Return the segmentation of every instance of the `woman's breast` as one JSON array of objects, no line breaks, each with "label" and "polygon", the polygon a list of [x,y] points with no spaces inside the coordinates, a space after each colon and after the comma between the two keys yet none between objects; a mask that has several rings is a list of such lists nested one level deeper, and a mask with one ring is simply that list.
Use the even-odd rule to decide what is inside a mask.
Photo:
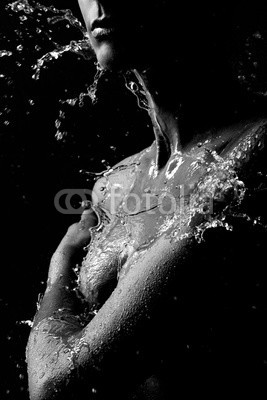
[{"label": "woman's breast", "polygon": [[113,282],[115,283],[117,279],[117,275],[120,264],[125,256],[127,255],[127,246],[128,240],[126,228],[121,224],[116,224],[114,227],[109,225],[97,231],[92,231],[93,237],[88,249],[88,253],[84,259],[79,274],[79,288],[87,301],[93,305],[97,306],[100,302],[100,297],[102,298],[106,286]]},{"label": "woman's breast", "polygon": [[79,275],[79,288],[89,303],[96,305],[102,302],[109,292],[103,295],[107,288],[113,282],[113,290],[119,278],[126,273],[130,266],[134,265],[134,261],[137,256],[148,248],[166,231],[177,222],[177,216],[174,212],[170,213],[164,213],[160,204],[149,210],[143,209],[138,210],[134,213],[122,212],[116,216],[105,226],[99,227],[93,231],[92,240],[88,248],[88,252],[82,264]]},{"label": "woman's breast", "polygon": [[[215,151],[207,153],[213,155],[211,161],[207,160],[206,152],[198,164],[191,156],[181,164],[179,170],[168,181],[168,177],[154,186],[148,185],[143,179],[135,179],[139,171],[135,168],[126,176],[124,171],[119,181],[116,177],[116,184],[120,184],[119,200],[110,221],[95,233],[81,268],[79,280],[80,288],[86,299],[95,303],[99,297],[99,293],[109,282],[113,282],[114,288],[118,279],[126,275],[128,270],[132,268],[140,254],[151,246],[163,235],[169,235],[170,240],[180,240],[188,235],[194,236],[200,241],[206,231],[219,227],[226,230],[231,228],[229,221],[234,217],[233,212],[239,211],[247,191],[247,182],[240,179],[239,153],[247,155],[248,151],[247,147],[251,142],[249,135],[237,143],[234,149],[230,149],[226,154],[218,156]],[[197,214],[203,214],[202,223],[198,226],[192,227],[193,217]],[[102,200],[112,199],[109,193],[112,186],[113,178],[109,177],[109,186]],[[106,207],[108,202],[101,202]],[[258,142],[262,139],[257,137]],[[247,164],[243,161],[243,165]]]}]

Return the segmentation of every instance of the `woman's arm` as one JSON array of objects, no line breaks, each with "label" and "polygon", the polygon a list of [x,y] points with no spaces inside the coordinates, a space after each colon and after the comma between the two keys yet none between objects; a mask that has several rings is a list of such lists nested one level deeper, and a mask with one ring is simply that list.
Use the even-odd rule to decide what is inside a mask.
[{"label": "woman's arm", "polygon": [[78,224],[71,227],[66,236],[61,243],[52,260],[49,273],[48,286],[36,317],[29,340],[27,352],[30,396],[32,400],[77,398],[78,392],[81,399],[95,397],[95,393],[109,392],[123,382],[130,385],[149,368],[149,361],[153,362],[153,358],[143,357],[142,350],[149,347],[149,343],[155,333],[152,329],[151,319],[157,308],[168,295],[175,270],[175,265],[182,264],[189,242],[181,241],[173,244],[168,237],[161,237],[154,246],[146,250],[133,265],[127,275],[120,281],[112,294],[93,319],[84,327],[79,319],[79,311],[77,307],[77,297],[74,292],[70,291],[71,275],[71,268],[77,252],[86,235]]},{"label": "woman's arm", "polygon": [[68,309],[74,314],[79,303],[75,292],[73,289],[73,285],[75,278],[74,268],[81,258],[85,254],[83,248],[89,243],[91,235],[89,229],[97,224],[97,215],[90,209],[83,212],[80,222],[70,226],[66,234],[59,245],[51,260],[48,274],[47,287],[44,296],[42,300],[42,304],[34,320],[34,327],[44,318],[51,317],[56,310],[61,309]]},{"label": "woman's arm", "polygon": [[67,373],[65,369],[71,367],[70,357],[67,350],[71,349],[71,345],[63,345],[64,340],[81,331],[83,326],[79,317],[81,310],[81,303],[74,289],[75,277],[74,268],[81,258],[85,254],[83,250],[90,240],[90,228],[97,224],[97,216],[90,210],[85,210],[79,223],[71,225],[58,247],[51,260],[48,274],[47,287],[38,311],[34,319],[33,327],[30,335],[26,351],[28,367],[29,386],[30,396],[33,399],[54,398],[56,391],[51,391],[46,383],[53,375],[57,370],[67,377]]}]

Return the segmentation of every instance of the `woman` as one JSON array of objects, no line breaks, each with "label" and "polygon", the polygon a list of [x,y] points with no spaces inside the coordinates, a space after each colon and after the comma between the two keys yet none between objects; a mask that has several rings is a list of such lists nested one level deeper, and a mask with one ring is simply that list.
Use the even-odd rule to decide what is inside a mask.
[{"label": "woman", "polygon": [[[228,359],[223,353],[231,341],[227,336],[230,331],[224,330],[225,347],[220,343],[216,356],[204,359],[201,355],[191,362],[191,346],[196,334],[205,345],[206,337],[223,328],[222,313],[214,316],[220,304],[223,311],[228,301],[236,301],[234,295],[236,288],[240,299],[248,286],[250,275],[242,269],[242,287],[237,285],[225,292],[222,287],[230,276],[240,276],[240,268],[238,264],[232,269],[236,262],[249,258],[250,253],[242,253],[256,238],[266,238],[264,224],[258,225],[250,203],[256,199],[259,208],[263,199],[256,190],[259,162],[262,167],[266,121],[261,119],[203,134],[200,141],[188,133],[177,93],[178,86],[183,90],[180,60],[174,60],[174,46],[182,48],[173,16],[171,2],[153,0],[138,6],[119,1],[78,0],[100,68],[125,72],[126,85],[137,96],[139,105],[148,110],[156,139],[150,147],[118,164],[96,182],[92,197],[92,208],[85,209],[80,222],[70,227],[51,260],[46,291],[34,321],[27,348],[30,396],[32,400],[46,399],[108,397],[166,399],[193,392],[190,381],[197,382],[197,392],[207,393],[212,381],[229,383],[232,375],[237,382],[233,360],[243,356],[237,350],[222,377],[216,361]],[[76,284],[73,269],[81,263],[84,247],[89,244]],[[207,377],[202,369],[212,374]],[[246,189],[252,197],[246,198]],[[163,52],[160,60],[158,48]],[[227,355],[236,350],[231,347]],[[196,20],[200,17],[195,9]]]}]

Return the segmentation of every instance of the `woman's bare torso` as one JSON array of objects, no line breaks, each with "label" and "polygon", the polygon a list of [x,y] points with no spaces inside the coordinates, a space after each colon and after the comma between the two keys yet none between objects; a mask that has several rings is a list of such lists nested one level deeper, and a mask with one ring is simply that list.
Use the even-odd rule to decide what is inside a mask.
[{"label": "woman's bare torso", "polygon": [[101,280],[109,280],[114,274],[119,280],[125,275],[138,255],[154,244],[161,235],[169,236],[171,240],[178,240],[189,233],[189,225],[194,214],[201,213],[209,218],[216,217],[216,203],[226,201],[239,201],[245,186],[239,179],[238,172],[242,164],[245,164],[264,139],[265,127],[265,122],[261,121],[237,127],[231,131],[225,130],[214,137],[205,139],[191,147],[190,151],[183,153],[178,152],[173,154],[163,170],[157,172],[156,165],[156,144],[133,156],[121,162],[105,174],[96,183],[93,192],[93,207],[99,216],[99,226],[92,230],[93,238],[80,272],[80,288],[85,297],[91,302],[94,289]]},{"label": "woman's bare torso", "polygon": [[[158,173],[156,167],[156,143],[144,151],[121,162],[98,180],[94,188],[93,207],[99,215],[99,225],[94,229],[91,244],[80,271],[79,283],[81,291],[93,308],[98,309],[106,300],[119,281],[123,279],[148,250],[152,251],[157,248],[157,243],[162,236],[167,242],[178,243],[185,238],[191,237],[200,244],[206,231],[215,228],[231,231],[227,218],[232,209],[241,204],[246,194],[246,183],[240,179],[239,173],[259,151],[263,150],[266,133],[266,121],[258,121],[238,126],[209,137],[192,146],[189,151],[173,153],[164,168]],[[154,391],[159,382],[155,377],[144,386],[144,392]]]}]

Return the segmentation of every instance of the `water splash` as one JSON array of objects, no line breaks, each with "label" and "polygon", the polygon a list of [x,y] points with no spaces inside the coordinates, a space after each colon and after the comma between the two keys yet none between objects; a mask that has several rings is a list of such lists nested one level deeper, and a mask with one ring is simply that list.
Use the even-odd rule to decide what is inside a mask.
[{"label": "water splash", "polygon": [[[6,10],[10,10],[15,13],[24,13],[18,16],[21,22],[26,22],[30,16],[32,18],[35,16],[47,17],[45,19],[48,25],[54,25],[60,22],[68,22],[67,29],[71,26],[78,32],[80,32],[83,38],[77,41],[72,40],[68,45],[61,45],[53,41],[51,34],[52,30],[50,29],[42,30],[43,25],[36,27],[36,33],[38,34],[42,33],[55,45],[55,49],[46,53],[47,54],[42,55],[32,67],[35,72],[33,75],[33,79],[39,79],[41,69],[48,63],[55,59],[61,57],[64,53],[69,52],[79,55],[86,59],[91,59],[93,55],[87,32],[82,24],[73,14],[71,10],[65,9],[60,10],[52,6],[46,6],[34,1],[24,0],[18,0],[6,6]],[[2,51],[0,54],[5,55],[12,55],[8,52]],[[20,44],[18,49],[20,52],[22,48]],[[36,22],[40,21],[38,18]]]},{"label": "water splash", "polygon": [[[96,68],[96,72],[93,79],[93,83],[91,85],[87,86],[85,92],[81,92],[77,97],[71,98],[64,100],[60,99],[59,102],[62,106],[66,105],[74,107],[78,104],[80,108],[84,107],[85,101],[86,98],[90,98],[91,104],[95,104],[97,101],[97,89],[98,83],[101,77],[104,73],[104,70],[95,62]],[[59,115],[55,122],[55,124],[57,131],[55,136],[57,140],[61,140],[68,135],[66,131],[62,132],[60,129],[63,121],[65,118],[65,112],[61,109],[59,109]],[[65,48],[64,48],[64,52],[70,50]],[[89,172],[88,172],[88,174],[95,175]],[[103,160],[103,164],[105,164],[105,160]],[[108,164],[106,168],[109,168]],[[58,53],[57,54],[58,57]]]},{"label": "water splash", "polygon": [[[40,80],[42,71],[48,70],[50,66],[53,62],[58,61],[65,55],[73,55],[77,56],[76,61],[82,59],[86,62],[90,61],[94,62],[95,56],[91,47],[87,32],[83,25],[73,14],[71,10],[67,9],[58,9],[53,6],[46,6],[33,0],[19,0],[7,5],[5,9],[11,17],[12,13],[19,21],[19,28],[15,29],[16,41],[11,42],[11,45],[15,44],[15,49],[0,50],[0,57],[9,57],[13,55],[16,57],[16,65],[20,67],[24,66],[24,70],[30,59],[26,53],[28,50],[28,41],[25,46],[23,41],[24,37],[22,31],[22,26],[30,38],[38,40],[40,44],[35,44],[32,54],[37,56],[42,53],[40,57],[29,66],[33,72],[31,76],[34,81]],[[97,81],[102,73],[97,66],[95,75],[92,85],[85,84],[85,89],[80,93],[78,92],[77,97],[59,100],[59,107],[64,104],[71,106],[79,105],[79,107],[83,107],[86,96],[91,99],[93,104],[96,100]],[[55,121],[55,138],[59,141],[64,139],[68,133],[68,129],[61,129],[62,122],[65,118],[66,111],[60,108],[58,112],[59,116]],[[81,35],[81,39],[76,40],[72,40],[67,44],[59,42],[65,41],[68,36],[76,37]],[[71,27],[72,31],[61,37],[63,31],[62,24],[64,24],[64,30],[67,31]],[[3,124],[7,126],[10,122],[7,118],[2,117],[7,121]],[[1,74],[1,78],[5,78],[5,74]],[[6,76],[6,80],[10,79]],[[49,51],[46,50],[50,47]]]},{"label": "water splash", "polygon": [[87,97],[91,99],[92,104],[95,104],[97,100],[97,88],[100,77],[101,78],[105,71],[96,63],[96,73],[93,80],[93,83],[86,88],[86,92],[84,92],[80,93],[78,97],[65,100],[60,100],[61,105],[62,104],[67,104],[71,106],[75,106],[78,101],[79,107],[84,107],[84,99]]},{"label": "water splash", "polygon": [[[52,6],[47,7],[39,3],[34,3],[34,7],[30,6],[28,0],[22,0],[11,4],[9,7],[15,12],[22,11],[26,12],[29,14],[38,11],[45,13],[49,12],[55,15],[47,18],[47,22],[52,25],[54,25],[62,21],[67,22],[83,35],[83,39],[79,40],[72,40],[68,45],[59,45],[53,41],[55,49],[46,53],[39,58],[36,63],[31,66],[34,72],[32,78],[39,81],[42,70],[47,68],[49,63],[60,58],[66,53],[71,53],[82,57],[86,60],[92,60],[94,57],[87,32],[79,20],[74,16],[70,10],[59,10]],[[59,100],[59,104],[64,105],[74,106],[78,103],[79,107],[83,107],[85,98],[90,98],[93,104],[96,102],[97,98],[96,94],[98,81],[103,73],[103,71],[97,64],[96,72],[92,84],[86,87],[85,92],[81,92],[77,97],[63,100]],[[61,131],[62,122],[65,117],[65,112],[61,109],[59,109],[59,116],[55,121],[56,132],[55,136],[58,141],[63,140],[67,135],[67,131]],[[40,34],[41,30],[37,28]]]},{"label": "water splash", "polygon": [[[48,17],[48,22],[53,24],[60,21],[67,20],[73,27],[80,29],[85,35],[86,30],[78,19],[74,17],[72,11],[68,9],[58,9],[53,6],[46,6],[40,3],[33,0],[32,1],[26,0],[19,0],[14,2],[7,5],[6,9],[10,9],[15,12],[20,12],[22,11],[26,14],[31,14],[37,12],[35,11],[40,11],[41,13],[45,13],[49,12],[56,15],[52,17]],[[27,20],[27,16],[23,15],[24,19],[22,20]]]},{"label": "water splash", "polygon": [[126,88],[132,92],[135,96],[137,100],[138,107],[147,111],[150,112],[153,107],[152,104],[152,100],[149,96],[149,95],[148,91],[144,88],[143,84],[140,79],[141,79],[140,75],[138,74],[136,70],[129,70],[124,74],[125,84]]},{"label": "water splash", "polygon": [[85,29],[79,20],[72,14],[71,10],[65,9],[59,10],[52,6],[48,7],[44,6],[39,3],[34,3],[34,9],[29,6],[28,0],[21,0],[23,1],[16,2],[11,5],[12,10],[15,11],[27,10],[28,13],[38,10],[44,12],[50,12],[56,15],[47,18],[47,22],[50,24],[55,24],[62,21],[68,21],[70,25],[74,27],[81,32],[84,37],[82,40],[76,41],[71,41],[68,45],[60,46],[55,43],[56,47],[54,50],[47,53],[37,60],[36,64],[31,67],[36,71],[33,75],[33,79],[39,79],[40,75],[41,69],[45,64],[55,59],[57,59],[65,53],[67,52],[71,52],[75,54],[80,55],[86,59],[92,59],[92,50],[90,53],[91,47],[88,35]]},{"label": "water splash", "polygon": [[0,50],[0,57],[8,56],[9,57],[13,55],[14,54],[10,51],[4,50]]},{"label": "water splash", "polygon": [[28,0],[19,0],[7,5],[7,8],[9,8],[13,11],[17,12],[22,11],[26,13],[27,14],[33,13],[35,8],[34,7],[30,5]]},{"label": "water splash", "polygon": [[36,64],[32,66],[32,69],[36,71],[35,72],[32,76],[33,79],[38,80],[40,77],[41,70],[46,64],[47,63],[53,61],[51,60],[56,60],[64,54],[64,53],[69,52],[83,56],[86,59],[91,59],[93,55],[87,55],[87,51],[91,48],[89,44],[88,39],[83,39],[85,40],[75,41],[71,41],[70,44],[63,46],[57,46],[57,48],[56,49],[52,51],[47,53],[40,58],[38,59]]},{"label": "water splash", "polygon": [[31,329],[33,326],[33,321],[31,320],[23,320],[18,322],[21,324],[23,324],[29,326]]}]

